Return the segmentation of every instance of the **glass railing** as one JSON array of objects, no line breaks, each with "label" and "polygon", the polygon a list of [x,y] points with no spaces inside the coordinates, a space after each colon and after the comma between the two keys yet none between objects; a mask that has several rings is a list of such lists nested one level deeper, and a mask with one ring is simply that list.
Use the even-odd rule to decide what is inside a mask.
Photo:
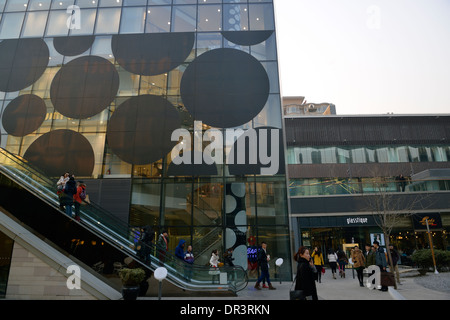
[{"label": "glass railing", "polygon": [[291,179],[289,186],[290,197],[313,196],[340,195],[361,194],[370,194],[382,192],[397,193],[404,192],[429,192],[450,191],[450,179],[424,179],[408,180],[404,182],[400,182],[378,179],[367,179],[361,182],[356,179],[338,179],[310,179],[303,180]]},{"label": "glass railing", "polygon": [[[225,266],[214,270],[207,266],[189,264],[178,258],[170,252],[165,252],[162,259],[158,248],[153,243],[140,245],[150,254],[149,259],[144,259],[137,252],[135,242],[139,235],[139,228],[132,227],[122,220],[118,218],[91,201],[81,206],[79,224],[137,261],[142,265],[154,271],[157,267],[164,266],[168,271],[167,280],[180,287],[187,290],[229,291],[238,292],[247,286],[248,279],[246,271],[241,266]],[[56,192],[56,181],[49,178],[38,169],[30,165],[27,161],[0,148],[0,172],[4,175],[54,208],[59,208],[59,198]],[[66,214],[60,210],[60,214]]]}]

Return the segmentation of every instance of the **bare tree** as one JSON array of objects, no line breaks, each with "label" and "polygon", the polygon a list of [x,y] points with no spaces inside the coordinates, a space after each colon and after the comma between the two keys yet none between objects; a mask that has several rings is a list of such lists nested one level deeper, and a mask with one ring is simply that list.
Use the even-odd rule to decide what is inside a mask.
[{"label": "bare tree", "polygon": [[[363,194],[366,201],[368,211],[372,212],[374,219],[384,234],[389,266],[391,271],[394,271],[391,251],[389,250],[390,244],[390,238],[393,229],[399,225],[406,217],[410,217],[416,212],[422,210],[430,206],[430,197],[428,193],[408,192],[393,192],[388,183],[382,178],[374,178],[373,183],[373,193]],[[395,280],[395,289],[397,289],[397,283]]]}]

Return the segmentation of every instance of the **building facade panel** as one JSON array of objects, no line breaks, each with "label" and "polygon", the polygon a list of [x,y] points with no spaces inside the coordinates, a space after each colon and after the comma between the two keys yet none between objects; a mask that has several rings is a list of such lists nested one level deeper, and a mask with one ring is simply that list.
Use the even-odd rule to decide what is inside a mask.
[{"label": "building facade panel", "polygon": [[[179,156],[191,153],[194,161],[213,140],[218,131],[224,138],[209,155],[227,160],[237,138],[226,136],[227,129],[242,130],[237,136],[251,129],[265,128],[271,133],[283,130],[273,4],[271,0],[245,0],[239,1],[205,0],[6,0],[0,2],[0,108],[2,116],[0,131],[0,146],[25,158],[51,175],[57,177],[67,171],[86,182],[92,193],[91,198],[134,226],[149,224],[158,232],[168,228],[170,236],[170,249],[174,250],[181,238],[192,244],[197,257],[208,260],[212,249],[217,248],[223,252],[229,247],[233,248],[246,269],[246,249],[250,240],[268,242],[272,257],[282,257],[289,260],[291,250],[287,231],[271,240],[275,233],[270,228],[285,230],[289,225],[285,173],[280,170],[268,175],[252,172],[231,173],[228,163],[204,163],[180,166],[173,171],[172,151],[175,145],[182,148]],[[184,147],[171,135],[178,128],[187,134]],[[259,161],[258,168],[267,167],[267,162]]]}]

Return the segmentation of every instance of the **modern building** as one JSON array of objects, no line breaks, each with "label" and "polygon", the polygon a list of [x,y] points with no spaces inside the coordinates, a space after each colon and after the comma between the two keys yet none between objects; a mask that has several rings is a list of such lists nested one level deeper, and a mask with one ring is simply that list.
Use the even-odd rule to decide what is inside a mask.
[{"label": "modern building", "polygon": [[[295,245],[318,246],[324,253],[329,249],[348,248],[356,244],[363,246],[378,237],[385,243],[380,227],[376,220],[374,199],[389,199],[386,205],[393,214],[402,215],[396,222],[390,240],[402,252],[408,255],[412,250],[430,247],[424,219],[428,216],[434,247],[449,250],[450,214],[450,186],[449,182],[450,154],[450,115],[389,115],[311,117],[305,116],[285,117],[290,205]],[[403,215],[405,210],[414,215]],[[406,180],[399,180],[401,174]]]},{"label": "modern building", "polygon": [[287,97],[283,97],[282,99],[284,115],[289,117],[294,116],[306,116],[304,115],[313,116],[336,115],[336,105],[329,103],[311,103],[306,101],[305,97],[299,96],[291,96]]},{"label": "modern building", "polygon": [[[0,108],[1,114],[0,145],[5,151],[2,164],[15,162],[21,172],[33,172],[33,186],[57,179],[67,171],[86,184],[92,206],[111,215],[114,223],[137,229],[146,225],[151,226],[157,237],[163,229],[168,231],[170,253],[182,239],[192,245],[197,263],[202,266],[208,263],[212,250],[217,248],[222,255],[227,248],[233,248],[234,263],[245,270],[250,280],[258,275],[248,250],[252,251],[264,240],[268,245],[273,277],[276,257],[291,262],[291,253],[286,179],[284,157],[284,135],[278,69],[274,8],[271,0],[0,0]],[[86,256],[77,256],[89,268],[101,261],[108,267],[114,262],[123,263],[122,251],[115,259],[85,247],[98,245],[105,238],[98,232],[96,240],[88,241],[94,231],[78,231],[84,236],[75,236],[65,229],[53,241],[59,250],[68,255],[85,250]],[[14,265],[18,243],[6,232],[2,255]],[[2,186],[13,192],[30,186],[4,171]],[[18,197],[11,192],[9,198],[1,198],[0,205],[20,222],[28,217],[14,212],[15,206],[8,202]],[[291,263],[284,263],[277,271],[277,277],[291,279]],[[6,262],[0,283],[7,284],[10,264]],[[41,229],[39,233],[50,239],[53,231]],[[56,204],[52,202],[53,215],[60,215]],[[109,241],[114,251],[115,241],[108,232]],[[275,148],[270,157],[268,140]],[[241,161],[241,151],[246,153],[245,161]],[[29,228],[40,228],[30,221]],[[180,281],[174,280],[175,284],[184,287]],[[258,144],[257,153],[251,153]]]}]

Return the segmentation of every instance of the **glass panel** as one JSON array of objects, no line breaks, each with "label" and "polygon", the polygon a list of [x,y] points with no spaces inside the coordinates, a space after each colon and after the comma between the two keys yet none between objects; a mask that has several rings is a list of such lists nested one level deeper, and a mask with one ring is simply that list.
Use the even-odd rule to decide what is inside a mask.
[{"label": "glass panel", "polygon": [[249,6],[250,15],[249,16],[249,24],[250,30],[275,30],[273,12],[272,8],[272,4],[255,4]]},{"label": "glass panel", "polygon": [[0,39],[4,39],[19,38],[20,33],[25,13],[23,12],[19,12],[15,13],[4,13],[2,17],[0,29]]},{"label": "glass panel", "polygon": [[74,0],[53,0],[51,7],[51,9],[59,9],[66,10],[69,6],[74,4]]},{"label": "glass panel", "polygon": [[166,183],[164,187],[164,192],[165,196],[163,202],[164,200],[164,225],[171,226],[188,226],[192,225],[192,210],[191,193],[192,187],[191,183]]},{"label": "glass panel", "polygon": [[80,12],[81,21],[80,24],[80,29],[71,29],[70,34],[73,35],[88,35],[93,34],[94,24],[95,23],[96,9],[81,9]]},{"label": "glass panel", "polygon": [[210,5],[206,6],[198,6],[198,24],[197,31],[220,31],[222,26],[221,15],[222,13],[221,6],[215,5]]},{"label": "glass panel", "polygon": [[21,11],[25,11],[28,5],[28,0],[8,0],[5,8],[5,12]]},{"label": "glass panel", "polygon": [[248,5],[230,4],[224,5],[223,19],[224,31],[235,31],[248,30]]},{"label": "glass panel", "polygon": [[120,33],[140,33],[144,32],[146,12],[146,7],[130,7],[128,8],[123,8],[122,18],[120,30]]},{"label": "glass panel", "polygon": [[222,184],[213,182],[211,183],[195,183],[194,186],[193,195],[189,194],[187,201],[192,204],[194,215],[194,225],[222,225],[222,220],[223,190]]},{"label": "glass panel", "polygon": [[120,18],[121,12],[121,8],[110,8],[106,9],[98,9],[98,16],[97,20],[95,34],[113,34],[118,33]]},{"label": "glass panel", "polygon": [[28,12],[25,19],[25,23],[23,29],[23,37],[42,37],[44,34],[46,23],[47,21],[48,11],[40,11],[38,12]]},{"label": "glass panel", "polygon": [[122,0],[100,0],[99,5],[99,7],[109,7],[122,6]]},{"label": "glass panel", "polygon": [[170,32],[171,10],[171,6],[162,6],[160,7],[147,7],[147,11],[146,30],[144,30],[148,33],[159,32]]},{"label": "glass panel", "polygon": [[137,226],[150,225],[154,226],[159,224],[160,209],[161,203],[160,201],[161,187],[160,183],[155,183],[147,182],[144,180],[135,179],[133,184],[131,204],[130,215],[130,225]]},{"label": "glass panel", "polygon": [[285,203],[286,196],[285,194],[286,186],[284,181],[268,181],[264,182],[257,182],[256,185],[257,220],[259,225],[282,225],[287,223],[286,218],[286,201]]},{"label": "glass panel", "polygon": [[47,30],[47,36],[64,36],[68,35],[69,30],[66,23],[69,16],[66,12],[65,10],[60,10],[56,11],[51,11],[50,14]]},{"label": "glass panel", "polygon": [[190,6],[180,6],[174,7],[173,15],[172,20],[172,32],[180,32],[195,31],[196,29],[197,7],[189,5]]},{"label": "glass panel", "polygon": [[28,6],[28,11],[39,10],[48,10],[51,4],[51,0],[30,0],[30,2]]}]

